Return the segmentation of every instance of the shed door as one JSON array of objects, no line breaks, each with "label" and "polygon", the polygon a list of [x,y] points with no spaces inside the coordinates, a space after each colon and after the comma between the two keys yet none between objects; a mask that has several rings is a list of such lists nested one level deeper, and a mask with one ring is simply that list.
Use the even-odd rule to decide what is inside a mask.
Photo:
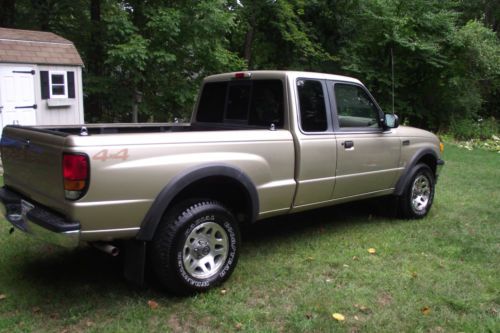
[{"label": "shed door", "polygon": [[26,125],[36,125],[36,105],[35,98],[34,71],[32,67],[5,67],[0,69],[0,110],[1,114],[0,119],[0,133],[4,126],[13,124]]}]

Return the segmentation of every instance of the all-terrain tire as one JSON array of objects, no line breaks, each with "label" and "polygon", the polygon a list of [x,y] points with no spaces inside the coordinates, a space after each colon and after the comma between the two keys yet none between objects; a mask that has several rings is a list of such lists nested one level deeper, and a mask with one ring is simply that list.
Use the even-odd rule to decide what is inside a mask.
[{"label": "all-terrain tire", "polygon": [[409,219],[417,219],[425,217],[428,213],[432,206],[435,192],[435,176],[431,169],[427,164],[420,163],[415,165],[410,172],[409,180],[400,199],[399,206],[399,213],[401,217]]},{"label": "all-terrain tire", "polygon": [[216,201],[205,199],[185,201],[175,206],[165,215],[156,232],[151,244],[151,258],[152,268],[159,281],[166,289],[175,294],[186,295],[204,291],[220,284],[229,278],[237,263],[240,245],[240,234],[237,222],[233,214],[220,203]]}]

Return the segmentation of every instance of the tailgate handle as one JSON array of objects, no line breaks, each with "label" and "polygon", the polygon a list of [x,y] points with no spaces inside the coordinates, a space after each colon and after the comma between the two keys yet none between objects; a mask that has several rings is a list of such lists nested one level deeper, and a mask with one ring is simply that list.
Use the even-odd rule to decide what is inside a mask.
[{"label": "tailgate handle", "polygon": [[32,104],[34,105],[22,106],[16,106],[15,109],[26,109],[30,108],[37,109],[37,104]]}]

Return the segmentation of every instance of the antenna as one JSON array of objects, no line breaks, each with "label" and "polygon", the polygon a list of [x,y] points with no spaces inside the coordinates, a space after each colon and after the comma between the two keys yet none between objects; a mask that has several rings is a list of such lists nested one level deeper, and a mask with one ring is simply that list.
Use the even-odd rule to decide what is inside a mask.
[{"label": "antenna", "polygon": [[395,108],[394,104],[395,98],[395,91],[394,72],[394,61],[393,48],[391,46],[391,67],[392,85],[392,111],[393,115],[395,112]]}]

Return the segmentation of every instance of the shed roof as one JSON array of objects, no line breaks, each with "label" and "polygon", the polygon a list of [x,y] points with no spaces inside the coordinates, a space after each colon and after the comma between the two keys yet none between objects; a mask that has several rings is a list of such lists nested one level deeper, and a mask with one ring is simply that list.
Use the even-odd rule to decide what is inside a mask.
[{"label": "shed roof", "polygon": [[48,32],[2,28],[0,28],[0,62],[24,63],[35,64],[70,65],[84,66],[83,62],[73,43],[53,33]]}]

